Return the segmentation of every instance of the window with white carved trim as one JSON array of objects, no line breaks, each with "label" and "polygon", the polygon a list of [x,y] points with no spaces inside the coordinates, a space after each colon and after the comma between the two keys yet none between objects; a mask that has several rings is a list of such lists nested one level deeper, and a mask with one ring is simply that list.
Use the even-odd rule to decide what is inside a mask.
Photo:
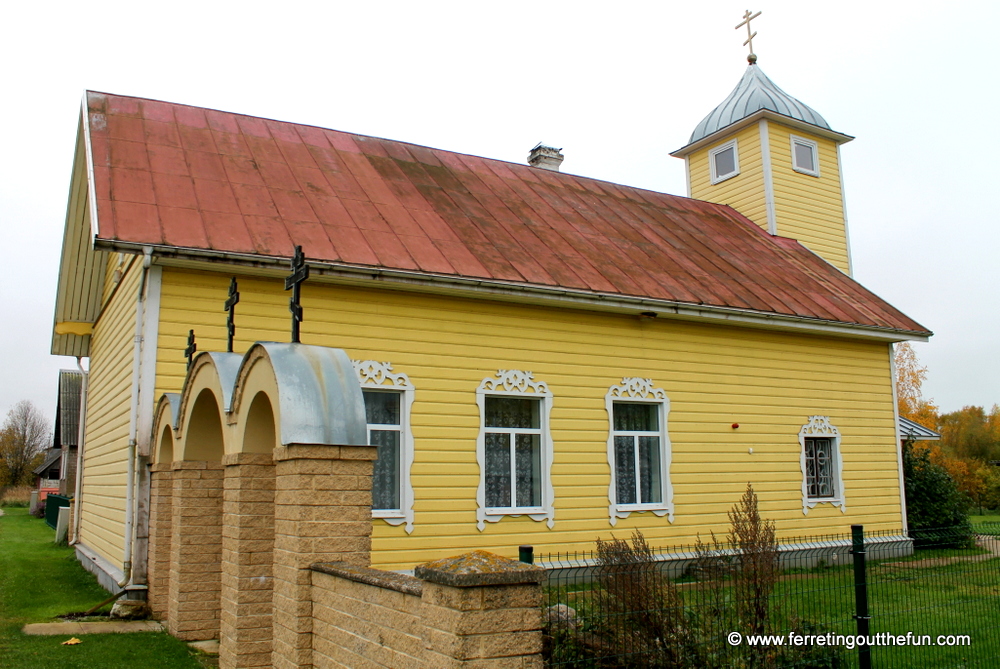
[{"label": "window with white carved trim", "polygon": [[516,370],[499,370],[496,376],[484,379],[477,390],[477,401],[480,410],[481,422],[477,453],[480,469],[480,482],[477,494],[477,517],[479,530],[483,530],[486,522],[496,522],[505,516],[527,515],[535,520],[546,520],[550,528],[554,524],[553,491],[551,480],[552,443],[549,428],[549,418],[552,396],[544,382],[535,381],[531,372]]},{"label": "window with white carved trim", "polygon": [[352,361],[364,394],[369,444],[377,447],[377,458],[373,465],[372,492],[372,516],[393,525],[405,524],[408,534],[413,530],[413,492],[409,474],[413,459],[413,440],[409,425],[414,389],[406,374],[393,372],[391,363],[371,361]]},{"label": "window with white carved trim", "polygon": [[803,426],[799,434],[799,438],[801,450],[800,461],[803,479],[802,483],[803,513],[807,514],[809,509],[821,503],[829,503],[846,511],[842,482],[842,461],[840,451],[841,436],[838,429],[830,423],[829,418],[825,416],[811,416],[808,423]]},{"label": "window with white carved trim", "polygon": [[801,137],[791,135],[792,166],[795,171],[817,177],[820,176],[818,154],[818,146],[817,142]]},{"label": "window with white carved trim", "polygon": [[621,384],[612,386],[606,396],[606,403],[610,424],[608,444],[608,458],[611,474],[609,516],[612,525],[633,512],[649,511],[660,516],[669,514],[673,520],[672,489],[669,479],[670,444],[667,432],[669,401],[664,390],[653,387],[652,380],[636,377],[625,377]]},{"label": "window with white carved trim", "polygon": [[738,175],[740,171],[737,141],[734,139],[709,151],[709,156],[711,183],[715,184]]}]

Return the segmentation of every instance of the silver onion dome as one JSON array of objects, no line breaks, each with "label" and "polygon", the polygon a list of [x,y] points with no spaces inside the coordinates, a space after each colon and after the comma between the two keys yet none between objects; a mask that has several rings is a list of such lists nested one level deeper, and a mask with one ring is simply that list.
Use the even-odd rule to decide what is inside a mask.
[{"label": "silver onion dome", "polygon": [[764,109],[801,121],[827,129],[831,129],[827,122],[816,111],[783,91],[768,78],[755,63],[751,62],[739,83],[729,96],[697,125],[688,143],[693,143],[745,118],[758,111]]}]

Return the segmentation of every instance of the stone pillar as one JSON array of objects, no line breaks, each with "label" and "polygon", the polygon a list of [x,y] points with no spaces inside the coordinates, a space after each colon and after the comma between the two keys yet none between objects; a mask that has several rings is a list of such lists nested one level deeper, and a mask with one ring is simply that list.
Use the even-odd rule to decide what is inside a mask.
[{"label": "stone pillar", "polygon": [[423,580],[421,607],[421,617],[425,624],[425,666],[443,669],[466,667],[506,669],[512,667],[543,667],[542,650],[542,619],[540,582],[545,578],[545,570],[482,551],[474,551],[461,556],[434,561],[416,567],[415,576]]},{"label": "stone pillar", "polygon": [[274,575],[274,635],[273,666],[280,669],[312,667],[312,617],[310,564],[340,561],[361,566],[370,565],[371,536],[371,476],[377,449],[370,446],[334,446],[288,445],[274,449],[274,460],[276,464]]},{"label": "stone pillar", "polygon": [[271,667],[272,641],[272,578],[274,535],[274,503],[275,469],[272,454],[237,453],[224,456],[225,471],[223,513],[220,638],[220,666],[226,668]]},{"label": "stone pillar", "polygon": [[167,619],[168,610],[171,551],[171,536],[172,516],[171,503],[173,490],[172,463],[152,464],[150,470],[151,483],[150,496],[149,544],[148,565],[148,603],[154,615],[161,619]]},{"label": "stone pillar", "polygon": [[175,461],[172,466],[173,489],[168,624],[170,633],[184,641],[217,639],[219,631],[221,574],[223,466],[220,462],[189,461]]}]

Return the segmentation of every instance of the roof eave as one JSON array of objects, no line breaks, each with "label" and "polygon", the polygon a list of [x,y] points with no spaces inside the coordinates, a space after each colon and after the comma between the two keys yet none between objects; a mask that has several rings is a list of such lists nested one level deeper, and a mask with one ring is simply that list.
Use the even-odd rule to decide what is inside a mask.
[{"label": "roof eave", "polygon": [[[83,100],[71,175],[53,321],[53,329],[50,354],[83,357],[89,356],[90,342],[90,331],[100,307],[100,286],[103,280],[104,260],[93,252],[94,233],[98,230],[93,160],[86,93]],[[79,200],[82,189],[86,194],[83,212],[74,210],[74,190]]]},{"label": "roof eave", "polygon": [[[658,317],[705,322],[725,323],[736,326],[891,342],[928,340],[933,332],[905,330],[720,306],[688,303],[678,301],[487,279],[482,279],[323,261],[309,260],[312,276],[324,282],[360,285],[378,285],[399,289],[467,297],[474,296],[504,301],[638,315],[644,312],[655,312]],[[148,247],[157,263],[164,265],[202,269],[221,263],[239,266],[253,273],[276,276],[288,271],[289,258],[99,239],[94,244],[101,250],[142,254]]]},{"label": "roof eave", "polygon": [[766,109],[762,109],[751,114],[700,139],[670,153],[672,157],[682,158],[691,153],[719,141],[722,137],[730,135],[763,119],[772,120],[802,131],[817,135],[833,141],[839,145],[853,140],[854,137],[825,128]]}]

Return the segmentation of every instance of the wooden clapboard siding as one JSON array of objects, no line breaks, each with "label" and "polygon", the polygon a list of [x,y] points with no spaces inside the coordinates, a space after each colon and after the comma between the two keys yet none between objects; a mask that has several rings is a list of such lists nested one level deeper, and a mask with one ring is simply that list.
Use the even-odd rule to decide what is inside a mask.
[{"label": "wooden clapboard siding", "polygon": [[[777,230],[778,235],[795,238],[844,272],[849,272],[847,239],[837,147],[833,141],[805,132],[791,129],[779,123],[770,122],[769,132]],[[819,177],[797,172],[793,169],[791,151],[791,138],[792,134],[814,141],[818,144]]]},{"label": "wooden clapboard siding", "polygon": [[[766,230],[768,230],[764,182],[762,156],[759,129],[757,125],[752,125],[735,134],[691,154],[689,158],[689,175],[691,186],[691,197],[716,203],[729,205]],[[731,140],[735,136],[737,141],[739,165],[740,171],[738,175],[713,185],[711,181],[709,154],[715,148]]]},{"label": "wooden clapboard siding", "polygon": [[142,260],[128,255],[120,268],[123,273],[119,282],[114,281],[115,269],[119,267],[118,254],[110,254],[105,278],[103,307],[92,337],[87,402],[85,456],[83,475],[81,530],[81,540],[115,565],[123,562],[126,476],[132,380],[137,292],[142,275]]},{"label": "wooden clapboard siding", "polygon": [[[608,418],[603,397],[624,376],[650,377],[670,397],[669,433],[673,447],[672,477],[676,514],[674,523],[647,513],[620,520],[614,532],[621,537],[640,527],[654,544],[689,542],[711,530],[725,533],[726,513],[752,480],[766,516],[775,520],[782,536],[842,532],[858,521],[873,529],[899,528],[901,518],[888,344],[627,316],[309,282],[303,287],[303,343],[343,348],[354,359],[389,361],[417,387],[412,415],[416,452],[412,473],[416,499],[414,533],[374,520],[374,562],[381,567],[403,569],[423,561],[478,548],[515,556],[518,544],[535,544],[537,552],[592,548],[595,536],[608,537]],[[553,469],[556,517],[554,529],[527,518],[508,518],[477,531],[475,494],[479,479],[476,450],[479,420],[475,391],[480,382],[500,369],[526,369],[548,384],[554,396],[550,423],[555,449]],[[163,274],[156,393],[181,390],[185,371],[184,349],[188,329],[195,327],[200,350],[225,350],[225,313],[222,309],[230,276],[166,268]],[[842,431],[847,513],[823,504],[802,515],[798,431],[811,415],[826,415]],[[241,277],[235,350],[243,353],[256,340],[288,341],[289,315],[280,279]]]}]

